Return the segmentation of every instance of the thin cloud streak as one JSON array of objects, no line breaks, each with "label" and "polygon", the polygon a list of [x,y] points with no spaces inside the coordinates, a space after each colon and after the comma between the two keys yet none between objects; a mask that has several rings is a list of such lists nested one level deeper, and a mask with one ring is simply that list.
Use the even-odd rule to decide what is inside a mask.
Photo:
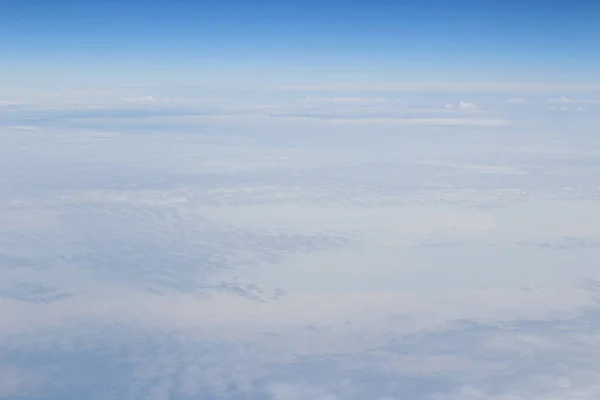
[{"label": "thin cloud streak", "polygon": [[310,85],[286,85],[278,87],[282,90],[299,91],[349,91],[362,92],[366,91],[399,92],[450,92],[454,93],[467,92],[496,93],[536,93],[559,92],[595,92],[600,91],[600,84],[538,83],[525,82],[521,83],[517,82],[512,83],[494,82],[423,82],[403,83],[392,82],[388,83],[334,83]]}]

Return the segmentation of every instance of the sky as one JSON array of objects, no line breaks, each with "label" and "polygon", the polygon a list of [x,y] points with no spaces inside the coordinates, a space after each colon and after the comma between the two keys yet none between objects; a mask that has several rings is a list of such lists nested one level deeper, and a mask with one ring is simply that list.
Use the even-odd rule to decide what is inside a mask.
[{"label": "sky", "polygon": [[122,85],[134,82],[141,84],[218,84],[228,80],[261,82],[293,80],[331,81],[346,80],[410,81],[421,80],[566,81],[589,82],[595,79],[599,60],[596,50],[600,37],[596,24],[600,7],[591,1],[552,1],[520,2],[468,1],[450,2],[439,0],[417,1],[239,1],[102,1],[88,0],[24,1],[3,0],[0,24],[3,75],[7,77],[2,85],[15,89],[15,85],[25,86],[32,80],[37,83],[64,83],[77,78],[80,85],[91,86],[91,81]]},{"label": "sky", "polygon": [[0,400],[597,400],[600,396],[600,273],[596,262],[600,257],[600,83],[598,76],[599,7],[593,2],[425,2],[99,1],[0,1]]}]

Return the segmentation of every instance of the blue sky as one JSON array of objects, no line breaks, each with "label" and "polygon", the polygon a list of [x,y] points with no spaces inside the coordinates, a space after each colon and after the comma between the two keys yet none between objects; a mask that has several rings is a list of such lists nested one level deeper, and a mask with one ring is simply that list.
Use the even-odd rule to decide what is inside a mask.
[{"label": "blue sky", "polygon": [[597,26],[600,7],[591,1],[500,2],[482,1],[313,1],[116,1],[61,1],[3,0],[0,21],[0,50],[3,56],[1,69],[5,84],[30,80],[34,74],[36,82],[63,80],[65,74],[85,81],[102,75],[110,82],[171,83],[174,75],[187,76],[191,80],[236,78],[244,74],[263,80],[278,78],[284,81],[305,80],[406,80],[593,81],[600,64],[597,52],[600,36]]}]

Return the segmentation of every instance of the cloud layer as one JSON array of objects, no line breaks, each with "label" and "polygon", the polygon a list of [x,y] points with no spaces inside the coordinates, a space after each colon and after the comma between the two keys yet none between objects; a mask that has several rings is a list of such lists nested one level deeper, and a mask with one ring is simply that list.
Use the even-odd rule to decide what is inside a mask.
[{"label": "cloud layer", "polygon": [[597,169],[600,150],[594,114],[572,119],[569,113],[550,113],[547,106],[583,104],[568,97],[529,96],[518,90],[491,96],[456,91],[443,94],[335,93],[253,92],[244,100],[227,101],[226,93],[196,95],[151,91],[79,94],[7,100],[2,104],[0,198],[0,397],[34,399],[318,399],[322,400],[403,399],[596,399],[598,395],[598,274],[596,264],[600,250]]}]

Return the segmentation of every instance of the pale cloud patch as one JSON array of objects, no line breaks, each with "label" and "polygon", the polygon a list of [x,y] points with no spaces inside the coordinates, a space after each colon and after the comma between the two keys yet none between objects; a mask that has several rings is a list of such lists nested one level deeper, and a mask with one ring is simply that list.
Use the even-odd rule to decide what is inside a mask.
[{"label": "pale cloud patch", "polygon": [[562,97],[556,98],[551,98],[547,101],[550,103],[567,104],[589,104],[598,105],[600,104],[600,100],[594,99],[574,99],[563,96]]},{"label": "pale cloud patch", "polygon": [[60,221],[58,213],[52,210],[38,209],[8,209],[0,210],[0,232],[23,231],[46,229],[57,225]]},{"label": "pale cloud patch", "polygon": [[32,373],[18,369],[13,367],[0,364],[0,398],[4,399],[17,398],[24,394],[27,394],[37,387],[39,382],[32,378]]},{"label": "pale cloud patch", "polygon": [[464,110],[477,110],[478,108],[477,104],[467,102],[465,101],[461,101],[457,104],[449,103],[444,106],[444,108],[451,110],[457,110],[455,109]]},{"label": "pale cloud patch", "polygon": [[523,104],[527,102],[527,99],[523,98],[512,98],[505,100],[505,103],[512,104]]},{"label": "pale cloud patch", "polygon": [[178,102],[177,100],[165,97],[157,97],[150,95],[144,95],[146,96],[132,97],[123,97],[123,100],[128,102],[135,103],[148,104],[165,103],[169,103]]},{"label": "pale cloud patch", "polygon": [[[496,127],[509,125],[510,121],[502,119],[480,118],[396,118],[392,117],[352,118],[337,118],[321,118],[329,122],[339,124],[389,125],[440,126],[481,126]],[[304,117],[294,117],[301,119],[309,119],[314,117],[306,116]]]},{"label": "pale cloud patch", "polygon": [[7,106],[9,106],[22,105],[27,103],[21,101],[5,100],[0,100],[0,107]]},{"label": "pale cloud patch", "polygon": [[313,103],[331,103],[335,104],[356,105],[369,105],[386,103],[391,101],[391,100],[379,97],[312,97],[310,96],[305,99],[305,102]]},{"label": "pale cloud patch", "polygon": [[[42,354],[49,349],[75,354],[79,351],[114,348],[119,356],[126,355],[136,370],[131,385],[146,388],[146,395],[132,398],[174,399],[178,391],[197,397],[209,397],[201,390],[211,384],[219,390],[210,398],[232,398],[225,388],[234,384],[248,397],[263,392],[272,399],[291,400],[391,399],[406,393],[417,399],[478,399],[510,399],[507,394],[516,393],[528,397],[529,391],[585,388],[598,380],[594,362],[598,339],[591,336],[585,346],[570,347],[574,342],[565,339],[579,324],[565,319],[581,316],[594,302],[588,294],[580,292],[583,302],[573,302],[573,291],[521,291],[441,294],[391,293],[314,293],[290,294],[269,302],[253,302],[230,295],[200,298],[176,293],[160,296],[137,293],[106,293],[95,301],[88,296],[63,302],[62,311],[80,309],[75,313],[57,315],[60,304],[24,306],[17,312],[4,302],[0,304],[23,328],[11,331],[26,340],[12,339],[24,347],[36,339],[29,349]],[[128,355],[128,346],[103,338],[114,328],[129,327],[137,333],[132,338],[143,343],[135,356]],[[419,379],[434,383],[441,374],[451,386],[441,390],[439,397],[429,397],[419,391]],[[499,394],[489,389],[516,370],[522,378]],[[44,320],[52,326],[52,330],[30,330],[23,323]],[[561,371],[561,365],[547,364],[548,356],[559,355],[570,372]],[[573,364],[582,348],[591,355],[582,358],[588,365]],[[153,351],[146,351],[147,338],[164,338],[151,341]],[[528,360],[528,370],[519,369],[522,359]],[[530,328],[515,326],[520,318]],[[34,307],[38,309],[36,319],[30,312]],[[79,320],[87,323],[77,326],[72,323]],[[472,381],[476,387],[461,386]],[[94,332],[95,326],[104,326],[102,330]],[[389,385],[401,381],[405,386]]]},{"label": "pale cloud patch", "polygon": [[521,82],[400,82],[384,82],[382,83],[331,83],[311,85],[287,85],[279,88],[283,90],[316,91],[378,91],[401,92],[451,92],[455,93],[462,92],[501,93],[538,93],[561,92],[596,92],[600,91],[600,84],[589,83],[583,84],[555,83],[557,82],[543,83]]},{"label": "pale cloud patch", "polygon": [[[588,291],[565,287],[509,290],[442,290],[435,292],[424,290],[414,290],[401,292],[385,291],[354,291],[290,292],[276,299],[258,301],[216,291],[208,292],[201,296],[169,292],[163,296],[129,290],[101,289],[47,304],[40,304],[1,299],[0,304],[4,311],[0,318],[0,334],[19,334],[47,328],[57,328],[74,321],[94,320],[106,324],[131,324],[148,329],[168,329],[185,332],[198,338],[240,340],[262,335],[266,331],[284,335],[307,326],[326,329],[332,339],[338,336],[340,340],[334,344],[328,340],[308,346],[300,344],[288,350],[306,354],[315,354],[335,348],[341,351],[357,350],[365,346],[356,337],[343,335],[348,321],[364,335],[374,340],[380,340],[390,333],[407,334],[429,329],[438,329],[454,321],[460,320],[501,322],[522,319],[542,321],[554,317],[576,317],[595,304],[596,300]],[[290,336],[288,345],[292,346],[295,334]]]},{"label": "pale cloud patch", "polygon": [[33,126],[22,125],[18,125],[13,127],[11,127],[17,130],[24,131],[36,131],[40,129],[39,127]]},{"label": "pale cloud patch", "polygon": [[476,104],[463,101],[460,101],[459,106],[460,109],[465,110],[474,110],[478,108]]},{"label": "pale cloud patch", "polygon": [[267,389],[271,396],[271,400],[338,400],[338,398],[335,394],[327,392],[317,388],[310,387],[305,385],[282,383],[275,383],[269,385]]},{"label": "pale cloud patch", "polygon": [[588,111],[588,109],[581,106],[573,106],[573,104],[578,104],[576,103],[567,103],[572,105],[565,105],[559,106],[551,105],[547,108],[552,111],[564,111],[562,112],[569,111],[574,111],[581,112]]}]

